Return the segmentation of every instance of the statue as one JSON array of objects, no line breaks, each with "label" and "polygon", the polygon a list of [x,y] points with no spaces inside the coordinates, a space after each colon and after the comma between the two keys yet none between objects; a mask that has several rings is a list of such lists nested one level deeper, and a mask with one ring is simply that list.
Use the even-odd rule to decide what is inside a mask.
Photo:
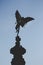
[{"label": "statue", "polygon": [[20,43],[21,39],[18,34],[19,34],[20,30],[20,26],[24,27],[25,24],[30,21],[34,20],[34,18],[30,17],[25,17],[27,18],[21,17],[21,16],[18,11],[18,9],[15,14],[16,20],[17,21],[15,29],[16,29],[16,33],[17,33],[15,45],[14,47],[10,49],[10,53],[13,54],[13,58],[11,62],[11,65],[25,65],[25,60],[23,58],[23,54],[26,53],[26,49],[21,46]]},{"label": "statue", "polygon": [[31,17],[25,17],[27,18],[21,17],[21,16],[18,11],[18,9],[15,14],[16,20],[17,24],[16,22],[16,28],[15,26],[16,32],[18,32],[19,35],[20,26],[24,27],[24,25],[33,20],[35,19]]}]

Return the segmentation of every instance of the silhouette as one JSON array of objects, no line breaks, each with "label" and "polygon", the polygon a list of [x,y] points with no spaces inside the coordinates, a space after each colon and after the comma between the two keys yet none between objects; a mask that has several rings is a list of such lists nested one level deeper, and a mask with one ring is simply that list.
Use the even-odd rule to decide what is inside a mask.
[{"label": "silhouette", "polygon": [[18,13],[18,9],[15,14],[16,19],[17,23],[16,22],[16,27],[15,27],[17,31],[15,31],[19,33],[20,28],[21,27],[19,26],[24,27],[24,25],[33,20],[35,19],[31,17],[25,17],[27,18],[21,17],[21,16],[19,12]]},{"label": "silhouette", "polygon": [[20,45],[20,40],[22,39],[18,36],[17,35],[16,40],[15,44],[17,44],[12,48],[10,49],[10,53],[13,54],[13,58],[14,57],[11,62],[11,65],[25,65],[25,62],[22,55],[27,51]]},{"label": "silhouette", "polygon": [[16,22],[16,27],[15,27],[17,35],[15,41],[16,39],[15,46],[10,49],[10,53],[13,54],[13,59],[12,57],[11,65],[25,65],[25,59],[24,61],[23,54],[27,53],[26,52],[26,49],[21,46],[20,43],[21,39],[18,34],[19,34],[20,30],[20,26],[24,27],[25,24],[30,21],[34,20],[34,18],[30,17],[25,17],[27,18],[21,17],[21,16],[18,11],[18,9],[15,14],[16,19],[17,23]]}]

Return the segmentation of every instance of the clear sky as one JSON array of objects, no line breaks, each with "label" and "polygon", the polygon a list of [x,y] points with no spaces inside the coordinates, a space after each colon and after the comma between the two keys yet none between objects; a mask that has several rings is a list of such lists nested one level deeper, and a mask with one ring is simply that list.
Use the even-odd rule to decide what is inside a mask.
[{"label": "clear sky", "polygon": [[15,38],[16,34],[15,31],[16,33],[15,28],[15,21],[16,23],[15,12],[16,10],[20,10],[18,11],[20,12],[22,16],[27,17],[25,16],[30,16],[34,18],[35,18],[35,20],[31,22],[30,22],[26,25],[25,25],[23,29],[21,26],[20,34],[19,34],[21,38],[21,44],[26,50],[27,51],[26,54],[23,55],[24,59],[25,57],[26,64],[24,65],[43,65],[43,0],[0,0],[0,65],[11,65],[11,63],[10,63],[12,58],[14,57],[10,54],[10,48],[14,46],[15,44]]}]

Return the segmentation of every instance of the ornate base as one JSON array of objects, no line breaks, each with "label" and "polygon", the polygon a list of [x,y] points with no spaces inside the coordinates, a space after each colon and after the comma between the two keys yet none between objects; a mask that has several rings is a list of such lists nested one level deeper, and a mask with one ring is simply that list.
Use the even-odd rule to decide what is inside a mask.
[{"label": "ornate base", "polygon": [[15,42],[16,45],[12,48],[10,49],[10,53],[13,54],[14,57],[11,62],[11,65],[25,65],[25,62],[22,55],[27,51],[20,45],[20,41],[21,39],[18,35],[16,38],[16,44]]}]

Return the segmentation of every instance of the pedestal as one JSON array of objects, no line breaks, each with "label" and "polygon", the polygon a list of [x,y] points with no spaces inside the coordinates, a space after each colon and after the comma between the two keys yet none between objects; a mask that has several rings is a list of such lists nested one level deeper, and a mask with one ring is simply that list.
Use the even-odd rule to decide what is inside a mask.
[{"label": "pedestal", "polygon": [[25,61],[23,57],[23,54],[26,53],[26,49],[21,46],[20,43],[21,39],[17,34],[16,39],[15,46],[10,49],[10,53],[13,54],[13,58],[11,62],[11,65],[25,65]]}]

